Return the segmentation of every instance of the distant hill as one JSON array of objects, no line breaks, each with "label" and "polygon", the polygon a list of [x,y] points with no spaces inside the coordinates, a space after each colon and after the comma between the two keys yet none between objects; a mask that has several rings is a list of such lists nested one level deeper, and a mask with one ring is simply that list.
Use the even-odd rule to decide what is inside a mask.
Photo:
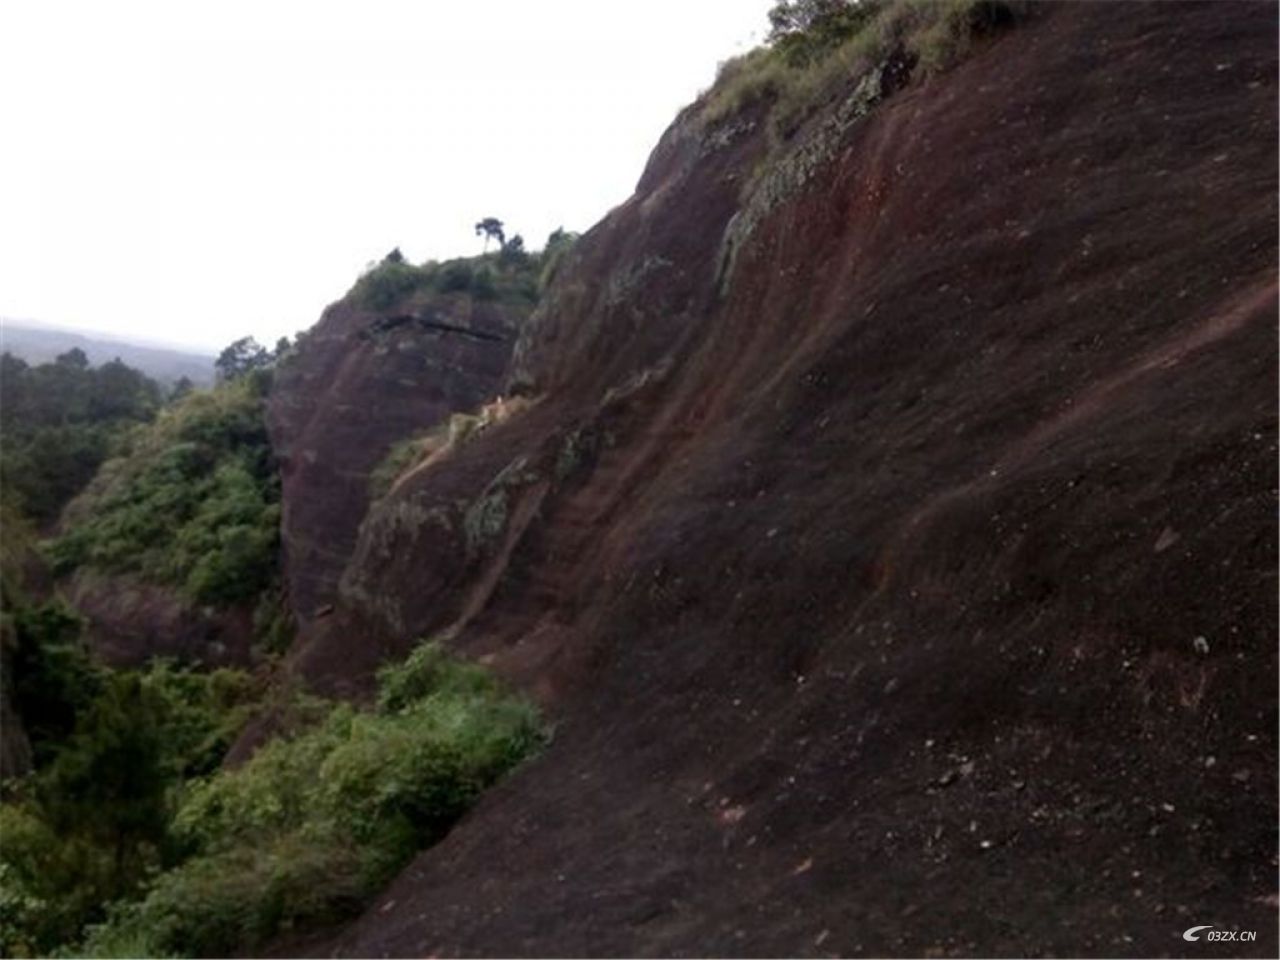
[{"label": "distant hill", "polygon": [[162,383],[171,383],[185,376],[197,385],[208,386],[214,381],[213,356],[163,347],[146,345],[49,327],[41,327],[2,319],[0,323],[0,350],[9,352],[32,364],[44,363],[75,347],[82,349],[94,367],[117,358]]}]

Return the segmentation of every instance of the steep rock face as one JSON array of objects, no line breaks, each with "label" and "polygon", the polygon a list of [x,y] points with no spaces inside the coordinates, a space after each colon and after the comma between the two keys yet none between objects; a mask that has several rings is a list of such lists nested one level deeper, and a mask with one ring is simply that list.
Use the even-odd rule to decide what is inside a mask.
[{"label": "steep rock face", "polygon": [[187,663],[198,662],[210,667],[231,666],[247,667],[252,663],[254,632],[252,606],[244,604],[221,608],[197,606],[174,588],[145,582],[133,577],[80,571],[64,586],[68,601],[84,619],[86,642],[105,663],[116,667],[139,666],[156,657],[171,658]]},{"label": "steep rock face", "polygon": [[439,634],[532,688],[558,717],[556,742],[415,863],[329,950],[350,955],[1170,954],[1195,922],[1259,931],[1239,954],[1274,954],[1276,334],[1275,7],[1232,5],[1072,5],[1044,11],[946,75],[893,92],[854,84],[778,155],[753,112],[705,130],[689,110],[659,143],[635,195],[583,238],[520,342],[512,382],[538,402],[403,483],[365,519],[334,615],[306,635],[291,664],[319,685],[350,685],[421,634]]},{"label": "steep rock face", "polygon": [[267,411],[273,447],[281,461],[283,504],[282,534],[285,574],[291,601],[303,630],[336,599],[337,582],[349,556],[369,500],[369,476],[395,442],[445,419],[452,411],[473,409],[493,396],[504,376],[518,322],[528,310],[474,300],[466,294],[417,296],[389,317],[363,309],[349,298],[333,304],[277,373]]}]

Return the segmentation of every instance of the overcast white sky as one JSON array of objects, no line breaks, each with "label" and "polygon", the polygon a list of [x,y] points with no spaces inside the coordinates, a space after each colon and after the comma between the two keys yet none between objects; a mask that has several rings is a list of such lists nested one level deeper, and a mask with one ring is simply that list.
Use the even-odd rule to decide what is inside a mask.
[{"label": "overcast white sky", "polygon": [[177,2],[0,0],[0,317],[33,319],[158,341],[216,349],[249,332],[266,342],[312,325],[325,305],[344,293],[367,262],[398,246],[414,261],[480,252],[474,221],[494,214],[536,248],[557,225],[583,231],[630,194],[653,144],[677,111],[713,80],[717,62],[761,41],[771,0],[498,0]]}]

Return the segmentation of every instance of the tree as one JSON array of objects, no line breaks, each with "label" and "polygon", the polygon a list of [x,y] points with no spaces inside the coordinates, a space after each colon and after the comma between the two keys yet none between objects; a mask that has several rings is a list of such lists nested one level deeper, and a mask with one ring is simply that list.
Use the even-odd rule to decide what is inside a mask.
[{"label": "tree", "polygon": [[527,258],[522,235],[516,234],[508,241],[502,244],[499,258],[502,263],[509,265],[523,263]]},{"label": "tree", "polygon": [[84,351],[73,348],[50,362],[31,367],[6,353],[0,360],[0,486],[35,523],[43,525],[55,519],[62,506],[90,480],[115,441],[132,423],[150,420],[162,397],[158,384],[117,359],[96,368],[90,367]]},{"label": "tree", "polygon": [[126,418],[142,420],[147,419],[160,400],[159,386],[137,370],[128,366],[117,357],[96,369],[90,386],[89,403],[89,419],[96,421]]},{"label": "tree", "polygon": [[55,363],[61,366],[71,367],[80,370],[84,370],[88,368],[89,364],[88,358],[84,350],[78,347],[75,347],[55,357]]},{"label": "tree", "polygon": [[487,217],[475,223],[475,232],[478,236],[483,235],[485,252],[491,239],[496,239],[500,248],[505,245],[505,237],[502,221],[492,217]]},{"label": "tree", "polygon": [[221,352],[215,363],[218,379],[225,382],[243,376],[256,370],[265,369],[271,365],[272,357],[252,336],[246,336],[232,343]]},{"label": "tree", "polygon": [[16,425],[30,422],[32,398],[32,377],[28,363],[6,351],[0,357],[0,425],[5,431],[4,438],[6,442],[12,443],[11,429]]},{"label": "tree", "polygon": [[190,393],[194,388],[194,382],[184,375],[179,377],[173,384],[169,396],[169,402],[175,402]]},{"label": "tree", "polygon": [[165,765],[162,705],[135,673],[110,674],[99,696],[77,721],[76,732],[57,756],[38,786],[40,805],[46,821],[63,835],[80,835],[112,853],[112,893],[118,897],[142,879],[142,845],[160,848],[166,836],[169,819],[166,795],[170,780]]},{"label": "tree", "polygon": [[103,674],[93,662],[81,636],[83,621],[61,601],[51,601],[36,606],[17,598],[6,597],[8,626],[6,644],[12,657],[8,658],[5,683],[10,689],[16,711],[29,735],[37,766],[54,757],[57,749],[74,731],[78,714],[91,703],[100,691]]}]

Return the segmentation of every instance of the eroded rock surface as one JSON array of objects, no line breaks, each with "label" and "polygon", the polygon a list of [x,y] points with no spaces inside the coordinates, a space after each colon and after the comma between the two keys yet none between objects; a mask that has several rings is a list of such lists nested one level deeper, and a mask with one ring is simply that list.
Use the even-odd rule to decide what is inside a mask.
[{"label": "eroded rock surface", "polygon": [[[756,110],[706,130],[688,110],[661,141],[634,195],[580,240],[520,341],[511,380],[538,401],[404,482],[331,550],[353,555],[332,615],[304,638],[291,665],[318,685],[352,684],[423,635],[441,635],[535,691],[558,721],[556,739],[542,757],[500,787],[325,950],[342,955],[1175,955],[1193,922],[1259,931],[1240,955],[1275,955],[1276,23],[1271,4],[1064,4],[987,43],[963,66],[841,115],[859,79],[777,153]],[[290,551],[302,557],[299,596],[312,604],[335,597],[326,533],[302,533],[360,498],[340,480],[317,482],[315,503],[296,498],[354,447],[371,463],[370,417],[339,384],[350,315],[327,317],[335,341],[309,382],[340,423],[333,435],[302,405],[292,413]],[[756,169],[800,163],[803,176]]]},{"label": "eroded rock surface", "polygon": [[78,572],[65,586],[66,598],[85,622],[85,639],[104,663],[120,667],[144,665],[153,658],[170,658],[186,664],[198,663],[210,667],[230,666],[247,667],[253,660],[254,625],[252,604],[239,604],[226,607],[208,607],[194,604],[175,587],[145,582],[127,575],[109,575],[86,570]]},{"label": "eroded rock surface", "polygon": [[[273,446],[282,462],[284,571],[293,606],[303,629],[335,603],[338,579],[348,560],[370,498],[369,475],[396,442],[444,420],[454,411],[474,409],[494,396],[505,373],[518,322],[527,310],[476,301],[464,294],[434,296],[401,305],[394,317],[363,309],[347,298],[332,305],[276,374],[267,413]],[[432,322],[407,322],[409,315]]]}]

